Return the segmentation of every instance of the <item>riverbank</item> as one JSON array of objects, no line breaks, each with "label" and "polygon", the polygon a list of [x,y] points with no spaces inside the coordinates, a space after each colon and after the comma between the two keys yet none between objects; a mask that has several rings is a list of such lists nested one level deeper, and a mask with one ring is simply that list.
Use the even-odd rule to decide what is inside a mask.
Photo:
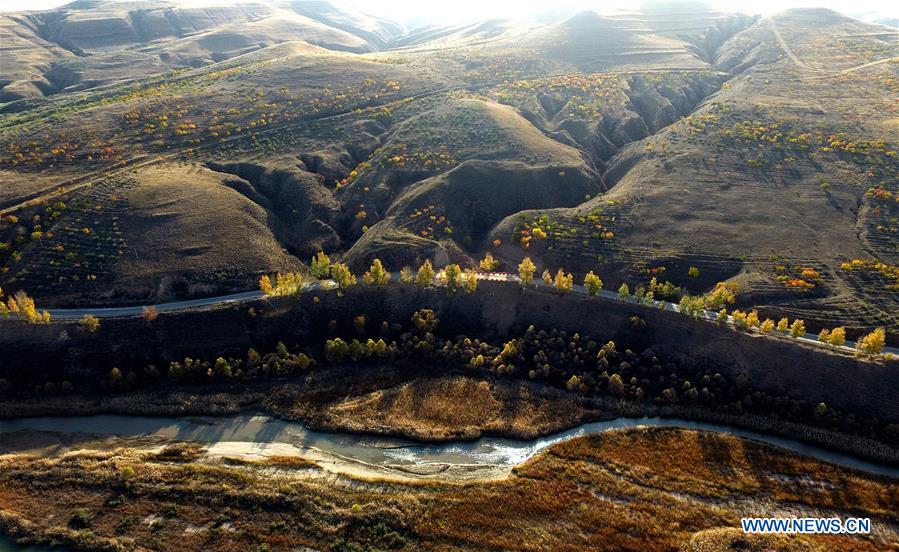
[{"label": "riverbank", "polygon": [[214,385],[191,389],[90,397],[72,396],[40,401],[6,401],[0,405],[0,419],[52,416],[82,416],[112,414],[146,416],[231,416],[258,413],[301,424],[312,430],[411,440],[425,443],[468,442],[485,437],[530,440],[564,431],[581,424],[623,417],[636,418],[662,416],[718,424],[788,438],[882,463],[899,466],[899,449],[879,441],[759,415],[732,415],[707,408],[678,405],[652,405],[608,397],[587,397],[535,383],[453,373],[425,378],[403,369],[384,367],[353,378],[353,372],[339,367],[303,384],[285,381],[256,382],[247,386]]},{"label": "riverbank", "polygon": [[899,466],[891,467],[797,441],[724,425],[666,417],[619,418],[580,424],[569,429],[532,439],[515,439],[504,437],[483,437],[473,440],[448,440],[437,444],[386,436],[312,430],[301,423],[289,422],[265,415],[244,415],[216,417],[153,417],[108,415],[56,418],[24,418],[0,421],[0,434],[5,438],[0,453],[21,454],[56,457],[75,452],[132,448],[157,452],[173,446],[188,450],[197,458],[242,459],[251,461],[294,458],[292,466],[321,467],[342,474],[392,473],[401,479],[412,477],[432,477],[454,481],[474,478],[479,471],[495,476],[504,469],[510,470],[538,455],[546,448],[571,439],[617,431],[640,431],[655,428],[672,428],[728,435],[761,443],[822,461],[899,480]]},{"label": "riverbank", "polygon": [[[764,550],[884,550],[896,544],[899,524],[896,480],[845,468],[732,435],[669,427],[631,427],[549,443],[523,458],[493,440],[493,450],[472,450],[482,460],[504,458],[505,476],[461,480],[438,472],[436,478],[375,471],[340,472],[312,459],[291,460],[280,445],[253,449],[237,441],[223,441],[223,448],[188,446],[89,450],[47,458],[22,455],[0,456],[0,521],[1,530],[41,542],[76,543],[95,550],[124,548],[245,550],[266,547],[272,549],[370,547],[382,549],[519,549],[536,544],[542,549],[565,550],[606,548],[635,549],[623,527],[641,528],[640,551],[674,550],[739,525],[739,518],[747,515],[830,516],[870,516],[874,530],[871,535],[803,535],[804,544],[788,538],[789,547],[773,546],[761,537],[744,536],[745,544]],[[408,454],[428,456],[433,450],[370,446],[366,448],[413,469],[441,470],[435,462],[412,462]],[[204,420],[193,420],[191,429],[159,423],[163,431],[230,435]],[[237,420],[232,429],[242,428],[262,421]],[[439,446],[444,454],[464,454],[454,446]]]}]

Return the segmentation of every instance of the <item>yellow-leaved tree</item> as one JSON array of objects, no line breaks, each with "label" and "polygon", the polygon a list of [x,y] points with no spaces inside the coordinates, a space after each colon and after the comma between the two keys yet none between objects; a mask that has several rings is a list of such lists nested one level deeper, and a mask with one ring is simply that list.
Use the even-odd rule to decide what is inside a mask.
[{"label": "yellow-leaved tree", "polygon": [[591,269],[585,276],[584,281],[584,285],[587,291],[590,296],[596,296],[603,286],[603,282]]},{"label": "yellow-leaved tree", "polygon": [[530,285],[534,278],[536,267],[529,257],[525,257],[518,266],[519,277],[521,284],[525,286]]}]

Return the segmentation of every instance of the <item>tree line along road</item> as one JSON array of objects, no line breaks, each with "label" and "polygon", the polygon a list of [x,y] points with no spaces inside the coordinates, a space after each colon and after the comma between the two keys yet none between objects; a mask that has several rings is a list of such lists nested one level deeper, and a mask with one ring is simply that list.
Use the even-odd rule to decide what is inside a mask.
[{"label": "tree line along road", "polygon": [[[215,307],[232,303],[241,303],[255,301],[267,297],[259,289],[233,294],[204,298],[148,305],[116,307],[59,309],[47,309],[53,320],[78,320],[88,315],[100,318],[118,318],[142,316],[145,308],[153,308],[157,313],[174,312]],[[820,342],[815,334],[806,333],[796,338],[786,338],[819,347],[850,353],[855,351],[856,343],[848,340],[842,347],[836,347]],[[511,273],[479,273],[476,274],[479,280],[499,282],[520,285],[520,277]],[[307,293],[335,288],[337,284],[329,280],[309,283],[302,288],[301,293]],[[680,312],[679,306],[674,303],[654,300],[643,307]],[[597,295],[608,300],[637,304],[636,300],[622,298],[617,293],[607,290],[600,290]],[[699,319],[715,324],[718,314],[711,311],[703,311]],[[581,295],[589,295],[583,285],[574,284],[570,293]],[[537,278],[532,285],[541,288],[552,288],[552,286]],[[884,347],[883,353],[899,355],[899,347]],[[391,273],[390,282],[399,282],[399,273]],[[729,314],[725,325],[733,327],[735,322]],[[755,328],[749,332],[759,333]]]}]

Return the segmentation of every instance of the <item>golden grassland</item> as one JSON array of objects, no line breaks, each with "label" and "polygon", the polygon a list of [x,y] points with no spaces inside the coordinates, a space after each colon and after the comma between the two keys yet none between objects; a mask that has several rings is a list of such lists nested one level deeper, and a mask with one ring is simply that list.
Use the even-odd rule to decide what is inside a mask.
[{"label": "golden grassland", "polygon": [[332,400],[306,396],[306,392],[286,386],[272,395],[267,404],[268,409],[283,417],[308,420],[318,427],[352,432],[398,434],[411,438],[433,441],[464,438],[471,439],[486,434],[513,435],[520,438],[533,438],[582,423],[589,417],[595,417],[597,412],[582,404],[576,395],[533,384],[496,381],[460,376],[447,375],[435,378],[423,377],[372,390],[364,390]]},{"label": "golden grassland", "polygon": [[[73,453],[50,459],[9,455],[0,457],[0,529],[15,536],[79,543],[87,548],[151,549],[281,550],[301,546],[332,550],[495,549],[534,550],[779,550],[899,550],[897,531],[899,491],[896,481],[832,466],[735,437],[678,429],[633,429],[573,440],[557,445],[517,468],[504,480],[460,484],[446,481],[399,482],[374,479],[355,479],[321,471],[305,461],[274,457],[262,461],[212,460],[198,447],[183,447],[154,452],[126,449]],[[741,515],[851,515],[871,518],[875,533],[869,536],[747,537],[736,531]]]}]

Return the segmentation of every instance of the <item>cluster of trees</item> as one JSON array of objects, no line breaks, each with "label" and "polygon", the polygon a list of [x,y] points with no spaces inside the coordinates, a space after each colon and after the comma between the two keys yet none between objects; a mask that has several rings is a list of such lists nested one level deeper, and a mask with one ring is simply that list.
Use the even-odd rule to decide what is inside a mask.
[{"label": "cluster of trees", "polygon": [[260,278],[259,285],[260,290],[267,296],[286,296],[298,294],[303,286],[310,281],[306,275],[298,272],[279,273],[276,274],[274,285],[268,275],[264,275]]},{"label": "cluster of trees", "polygon": [[219,357],[212,361],[187,357],[181,361],[174,361],[161,368],[151,364],[140,370],[123,370],[114,366],[100,383],[101,389],[116,391],[134,390],[158,384],[166,381],[178,384],[198,384],[236,380],[252,380],[296,374],[307,370],[315,365],[315,360],[306,352],[290,352],[284,342],[279,342],[274,351],[262,355],[254,348],[249,349],[245,358]]},{"label": "cluster of trees", "polygon": [[[806,330],[804,321],[784,318],[777,323],[770,319],[761,321],[756,310],[745,312],[735,309],[729,316],[726,306],[735,302],[739,287],[736,283],[719,282],[712,291],[704,295],[682,294],[681,288],[669,282],[659,282],[654,276],[646,286],[638,286],[633,293],[625,282],[618,288],[618,297],[623,300],[633,300],[640,304],[665,306],[660,301],[681,297],[677,306],[683,315],[698,319],[703,318],[708,311],[717,311],[716,323],[723,326],[731,319],[735,328],[742,331],[757,330],[764,334],[776,332],[796,338],[803,336]],[[473,269],[464,269],[457,264],[448,264],[439,273],[429,259],[425,260],[416,271],[407,266],[400,270],[400,282],[424,287],[442,285],[452,294],[463,288],[470,293],[477,291],[478,275]],[[311,259],[310,274],[318,278],[332,278],[337,284],[340,291],[356,284],[356,278],[345,264],[332,262],[327,254],[320,252]],[[260,279],[260,289],[268,295],[289,295],[297,293],[308,279],[300,273],[278,273],[274,286],[267,275]],[[857,352],[861,356],[874,356],[881,353],[885,344],[885,331],[880,328],[858,340]],[[573,290],[574,276],[560,267],[554,276],[547,268],[541,277],[545,284],[564,294]],[[392,277],[379,259],[374,259],[369,270],[362,275],[362,283],[369,286],[386,286]],[[529,257],[525,257],[518,266],[519,282],[525,287],[533,283],[538,268]],[[832,330],[821,330],[819,341],[837,347],[845,345],[845,328],[840,327]],[[596,297],[603,288],[603,280],[591,270],[584,276],[583,285],[588,295]],[[489,252],[479,264],[482,270],[494,270],[500,265]],[[691,268],[691,277],[698,277],[698,270]]]},{"label": "cluster of trees", "polygon": [[[735,328],[742,331],[748,331],[754,329],[764,334],[778,333],[794,338],[804,337],[806,330],[805,321],[796,318],[791,322],[788,317],[783,317],[775,324],[774,320],[769,318],[761,321],[756,310],[746,312],[735,310],[729,314]],[[861,356],[876,356],[882,353],[885,344],[886,336],[884,328],[877,328],[871,332],[859,338],[856,344],[856,355]],[[838,327],[831,329],[823,328],[817,336],[818,341],[834,347],[843,347],[846,342],[846,332],[845,327]],[[725,325],[728,320],[728,312],[726,308],[722,308],[718,313],[716,321],[719,325]]]},{"label": "cluster of trees", "polygon": [[570,292],[573,286],[573,274],[567,273],[561,268],[559,268],[554,277],[548,269],[543,271],[542,278],[544,283],[555,288],[558,291],[563,294]]},{"label": "cluster of trees", "polygon": [[4,299],[4,294],[2,289],[0,289],[0,317],[6,318],[15,317],[26,321],[33,324],[45,324],[50,322],[51,317],[48,311],[38,311],[34,301],[27,293],[21,290]]},{"label": "cluster of trees", "polygon": [[[529,379],[581,394],[594,396],[607,395],[633,401],[661,404],[707,405],[721,411],[737,414],[746,412],[773,413],[794,420],[827,421],[834,424],[848,424],[853,431],[877,431],[877,421],[844,417],[833,409],[816,402],[754,391],[744,375],[728,376],[697,366],[680,366],[661,360],[649,351],[638,354],[611,341],[603,344],[576,333],[539,330],[532,326],[521,334],[501,343],[462,336],[449,338],[439,335],[440,321],[438,313],[431,309],[420,309],[403,324],[383,322],[379,325],[369,325],[366,315],[356,316],[353,325],[354,337],[336,334],[320,342],[292,351],[281,341],[273,351],[262,354],[251,348],[243,358],[223,357],[205,360],[188,358],[160,367],[149,365],[139,369],[110,368],[99,383],[101,389],[109,391],[135,390],[165,382],[176,384],[204,384],[212,382],[244,381],[305,374],[321,365],[355,364],[361,366],[389,363],[433,370],[469,370],[493,374],[498,377]],[[35,386],[35,394],[72,393],[73,385],[66,381]],[[9,391],[10,382],[0,381],[0,390]],[[779,325],[787,331],[795,327],[783,321]],[[876,331],[870,341],[876,342],[882,334]],[[838,328],[828,333],[829,337],[841,333]],[[746,313],[747,324],[751,324],[751,313]]]}]

